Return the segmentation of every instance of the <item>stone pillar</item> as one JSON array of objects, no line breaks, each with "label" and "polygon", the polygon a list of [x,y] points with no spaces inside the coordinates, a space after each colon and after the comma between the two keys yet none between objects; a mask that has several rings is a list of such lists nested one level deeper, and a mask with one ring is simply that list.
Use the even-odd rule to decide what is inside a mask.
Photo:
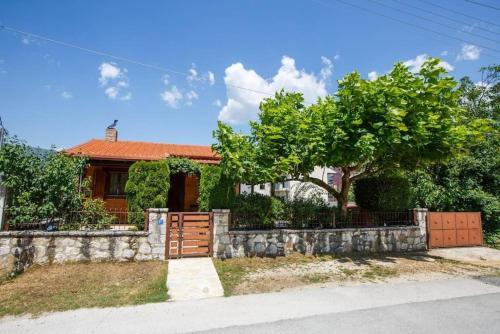
[{"label": "stone pillar", "polygon": [[229,227],[230,215],[230,209],[214,209],[213,212],[213,257],[220,258],[226,258],[226,250],[230,244],[230,240],[228,232]]},{"label": "stone pillar", "polygon": [[168,208],[149,208],[148,211],[148,233],[149,231],[148,240],[152,249],[152,255],[153,259],[158,260],[164,260],[165,258],[166,227],[167,222],[167,218]]},{"label": "stone pillar", "polygon": [[415,208],[414,211],[414,217],[416,225],[420,228],[420,236],[422,247],[420,248],[426,249],[427,247],[427,221],[428,209],[426,208]]}]

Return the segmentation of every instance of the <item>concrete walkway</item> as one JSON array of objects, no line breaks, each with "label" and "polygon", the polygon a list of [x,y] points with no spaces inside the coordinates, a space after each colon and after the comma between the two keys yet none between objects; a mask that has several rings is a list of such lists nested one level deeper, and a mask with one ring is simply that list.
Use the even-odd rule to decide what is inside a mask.
[{"label": "concrete walkway", "polygon": [[224,292],[217,273],[212,261],[208,256],[203,258],[188,258],[172,260],[168,260],[168,267],[167,284],[169,299],[172,301],[189,300],[223,296]]},{"label": "concrete walkway", "polygon": [[[480,280],[460,278],[434,281],[375,284],[366,284],[357,286],[335,287],[318,287],[275,293],[248,295],[225,298],[211,298],[187,301],[158,303],[117,308],[85,309],[49,314],[33,319],[25,317],[19,318],[6,318],[0,320],[0,333],[64,334],[102,333],[111,334],[145,333],[149,334],[182,333],[236,326],[245,326],[286,320],[303,319],[307,317],[363,310],[421,302],[445,300],[462,297],[486,295],[497,300],[500,288],[496,283],[486,283]],[[375,321],[383,321],[391,314],[377,313]],[[419,322],[419,313],[410,314],[412,322]],[[436,314],[441,314],[440,309],[435,309]]]},{"label": "concrete walkway", "polygon": [[469,263],[490,266],[496,266],[500,267],[500,250],[484,247],[456,247],[454,248],[445,248],[431,249],[428,253],[433,256],[438,256],[447,259]]}]

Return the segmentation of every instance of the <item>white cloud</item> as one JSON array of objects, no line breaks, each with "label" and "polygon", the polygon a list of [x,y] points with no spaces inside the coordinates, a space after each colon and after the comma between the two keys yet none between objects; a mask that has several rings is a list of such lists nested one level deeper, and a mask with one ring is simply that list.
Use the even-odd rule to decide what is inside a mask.
[{"label": "white cloud", "polygon": [[482,50],[478,47],[474,45],[468,44],[464,44],[461,49],[461,53],[457,56],[457,60],[476,60],[480,58],[480,54]]},{"label": "white cloud", "polygon": [[99,67],[100,74],[99,81],[101,85],[105,85],[109,83],[107,81],[117,79],[123,76],[122,70],[117,66],[114,65],[117,65],[113,63],[109,63],[103,62]]},{"label": "white cloud", "polygon": [[194,84],[198,82],[203,83],[207,83],[211,86],[215,84],[215,76],[213,72],[208,70],[205,74],[201,74],[197,71],[195,63],[192,63],[191,67],[188,71],[188,76],[187,74],[186,79],[190,86],[194,86]]},{"label": "white cloud", "polygon": [[[303,70],[298,70],[295,65],[295,60],[287,56],[283,56],[281,62],[281,66],[278,70],[277,74],[269,80],[266,80],[252,69],[246,69],[242,63],[236,63],[226,68],[224,80],[228,97],[227,101],[220,111],[219,116],[219,120],[229,123],[236,124],[244,123],[249,120],[255,119],[258,113],[258,108],[260,103],[267,95],[255,92],[263,92],[271,95],[282,89],[293,92],[296,91],[302,92],[306,102],[314,101],[318,97],[322,97],[327,95],[325,79],[316,77],[313,73],[308,73]],[[250,89],[253,91],[235,88],[236,86]]]},{"label": "white cloud", "polygon": [[379,75],[378,74],[376,71],[372,71],[368,73],[368,79],[371,81],[373,81],[377,79]]},{"label": "white cloud", "polygon": [[213,86],[215,83],[215,77],[213,72],[209,71],[208,71],[207,75],[208,81],[210,86]]},{"label": "white cloud", "polygon": [[183,99],[183,94],[178,90],[176,86],[172,86],[170,90],[165,90],[161,95],[162,100],[170,107],[174,109],[178,107],[179,102]]},{"label": "white cloud", "polygon": [[[416,58],[405,61],[405,62],[402,63],[409,68],[411,72],[415,73],[419,71],[421,68],[423,64],[429,57],[427,54],[420,54],[422,55],[417,55]],[[439,64],[441,67],[447,71],[452,71],[455,69],[452,65],[445,61],[441,61]]]},{"label": "white cloud", "polygon": [[116,99],[118,96],[118,88],[113,86],[111,87],[106,88],[105,93],[108,97],[108,98],[112,99]]},{"label": "white cloud", "polygon": [[29,45],[30,43],[30,39],[26,37],[22,38],[22,43],[26,45]]},{"label": "white cloud", "polygon": [[340,54],[338,53],[334,56],[334,60],[336,60],[340,59]]},{"label": "white cloud", "polygon": [[447,56],[449,52],[447,50],[443,50],[440,54],[442,56]]},{"label": "white cloud", "polygon": [[72,92],[68,91],[64,91],[61,93],[61,97],[64,99],[69,100],[67,99],[72,99],[73,97],[73,96]]},{"label": "white cloud", "polygon": [[218,99],[216,99],[213,103],[214,106],[220,107],[222,106],[222,102]]},{"label": "white cloud", "polygon": [[185,94],[186,101],[186,105],[192,105],[193,101],[193,100],[197,100],[199,97],[197,93],[195,91],[191,90]]},{"label": "white cloud", "polygon": [[198,75],[198,73],[196,69],[196,64],[194,63],[192,63],[192,65],[190,69],[188,71],[189,74],[187,75],[186,80],[190,83],[194,82],[195,81],[199,81],[200,79]]},{"label": "white cloud", "polygon": [[127,69],[125,68],[121,69],[116,63],[109,62],[111,63],[104,62],[98,67],[99,73],[99,82],[101,86],[105,88],[105,93],[108,98],[115,100],[130,100],[132,96],[131,92],[125,91],[129,86],[129,80],[127,76]]},{"label": "white cloud", "polygon": [[170,75],[167,74],[163,75],[162,80],[162,81],[164,85],[168,85],[169,83],[169,76]]},{"label": "white cloud", "polygon": [[330,78],[333,72],[333,65],[332,61],[328,58],[324,56],[321,56],[321,59],[323,66],[320,72],[320,77],[321,75],[322,80],[326,81],[327,80]]}]

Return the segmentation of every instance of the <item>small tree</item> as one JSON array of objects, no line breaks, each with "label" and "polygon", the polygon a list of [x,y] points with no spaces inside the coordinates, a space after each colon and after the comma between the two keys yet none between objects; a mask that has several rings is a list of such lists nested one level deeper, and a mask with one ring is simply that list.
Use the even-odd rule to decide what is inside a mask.
[{"label": "small tree", "polygon": [[129,176],[125,187],[125,191],[128,203],[129,218],[129,222],[136,225],[141,230],[144,226],[144,211],[149,208],[161,207],[165,207],[167,202],[170,185],[170,169],[166,160],[154,161],[150,162],[142,161],[135,162],[129,169]]},{"label": "small tree", "polygon": [[12,224],[34,221],[56,215],[61,215],[74,210],[81,210],[83,203],[83,194],[80,190],[86,187],[86,180],[81,179],[86,162],[85,158],[70,157],[54,151],[49,151],[32,148],[16,138],[10,138],[0,151],[0,164],[1,182],[8,190],[8,199],[7,204]]},{"label": "small tree", "polygon": [[[430,59],[423,65],[418,73],[413,73],[401,63],[396,64],[391,72],[373,81],[363,80],[356,72],[349,74],[338,82],[338,90],[335,95],[324,98],[309,106],[305,106],[302,94],[280,92],[260,104],[259,121],[250,123],[251,131],[249,135],[234,133],[229,126],[220,123],[214,135],[218,142],[213,146],[222,158],[221,166],[225,172],[243,182],[256,180],[268,182],[282,181],[287,179],[310,182],[325,189],[336,198],[343,215],[347,210],[348,195],[352,184],[356,180],[388,169],[409,168],[424,166],[434,161],[446,159],[458,152],[471,131],[460,121],[463,116],[463,110],[459,104],[460,92],[455,89],[456,83],[451,77],[443,76],[446,72],[439,64],[439,59]],[[321,179],[310,176],[315,166],[340,168],[342,172],[342,184],[338,190],[329,185]]]}]

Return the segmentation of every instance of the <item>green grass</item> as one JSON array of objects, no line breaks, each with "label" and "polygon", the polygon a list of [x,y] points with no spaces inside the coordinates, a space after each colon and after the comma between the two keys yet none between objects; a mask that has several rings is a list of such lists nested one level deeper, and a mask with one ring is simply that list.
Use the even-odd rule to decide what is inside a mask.
[{"label": "green grass", "polygon": [[362,273],[362,277],[371,280],[383,279],[384,278],[395,276],[397,273],[396,269],[386,267],[377,265],[370,266],[370,269],[367,270]]},{"label": "green grass", "polygon": [[106,262],[104,263],[75,263],[60,265],[34,266],[24,273],[0,284],[0,316],[28,314],[37,315],[44,312],[62,311],[80,308],[122,306],[167,301],[166,279],[167,265],[162,262],[136,262],[118,263]]},{"label": "green grass", "polygon": [[235,287],[240,283],[244,276],[246,272],[245,268],[240,265],[236,262],[228,260],[212,259],[215,267],[224,290],[224,295],[229,296],[233,295]]}]

